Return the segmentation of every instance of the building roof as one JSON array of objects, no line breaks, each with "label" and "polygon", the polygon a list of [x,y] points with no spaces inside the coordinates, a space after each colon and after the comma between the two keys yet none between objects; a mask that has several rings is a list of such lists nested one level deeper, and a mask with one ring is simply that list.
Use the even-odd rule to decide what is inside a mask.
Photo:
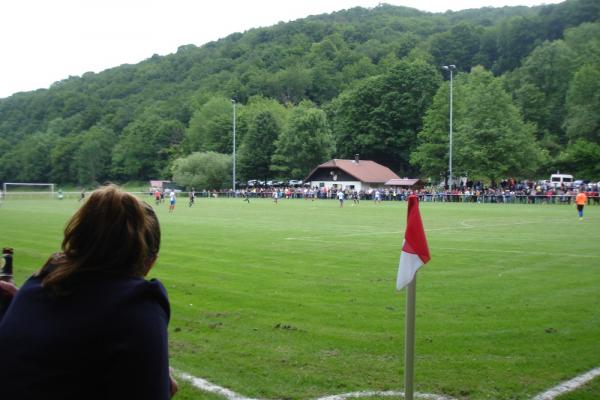
[{"label": "building roof", "polygon": [[411,179],[406,178],[402,179],[391,179],[385,183],[385,185],[390,186],[407,186],[409,187],[422,182],[418,179]]},{"label": "building roof", "polygon": [[150,186],[152,187],[156,187],[161,188],[163,187],[163,183],[169,183],[172,181],[162,180],[150,180]]},{"label": "building roof", "polygon": [[356,178],[359,181],[367,183],[380,183],[389,181],[391,179],[401,179],[387,167],[370,160],[358,160],[360,161],[341,159],[333,159],[316,167],[304,181],[310,181],[315,172],[320,169],[329,168],[337,168]]}]

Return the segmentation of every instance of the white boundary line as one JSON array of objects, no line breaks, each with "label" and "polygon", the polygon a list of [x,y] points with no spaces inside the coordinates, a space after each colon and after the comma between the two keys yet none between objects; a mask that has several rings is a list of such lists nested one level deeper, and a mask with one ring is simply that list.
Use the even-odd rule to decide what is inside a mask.
[{"label": "white boundary line", "polygon": [[433,249],[438,250],[461,252],[487,252],[496,253],[515,254],[538,255],[546,256],[569,257],[592,258],[600,258],[600,254],[586,254],[554,253],[538,251],[516,250],[487,249],[476,248],[478,249],[470,248],[448,247],[432,247]]},{"label": "white boundary line", "polygon": [[189,374],[180,371],[176,371],[177,376],[181,378],[182,380],[190,382],[194,387],[203,391],[217,394],[222,396],[229,400],[258,400],[256,399],[249,398],[241,395],[228,389],[221,387],[201,378],[195,377]]},{"label": "white boundary line", "polygon": [[600,367],[599,367],[587,372],[568,381],[563,382],[545,392],[540,394],[533,398],[533,400],[552,400],[561,395],[574,390],[584,385],[596,377],[600,375]]},{"label": "white boundary line", "polygon": [[[484,225],[472,225],[474,222],[461,221],[459,226],[435,228],[426,229],[426,232],[439,231],[451,231],[469,229],[482,229],[506,226],[554,223],[568,221],[568,219],[553,219],[555,220],[531,221],[524,221],[508,223],[503,223]],[[341,238],[359,236],[390,235],[403,234],[404,230],[384,231],[371,231],[356,232],[343,234],[319,236],[319,235],[291,237],[286,237],[285,240],[294,240],[321,241],[334,237],[335,238]]]},{"label": "white boundary line", "polygon": [[[230,390],[214,384],[204,379],[196,377],[184,372],[176,371],[177,376],[183,380],[189,382],[195,387],[203,391],[213,393],[224,397],[229,400],[260,400],[258,399],[248,398]],[[324,396],[314,400],[345,400],[350,398],[371,397],[375,396],[390,397],[404,397],[404,392],[400,391],[363,391],[359,392],[353,392],[336,395]],[[415,398],[427,400],[456,400],[451,397],[431,394],[414,393]]]},{"label": "white boundary line", "polygon": [[[333,395],[319,398],[314,400],[345,400],[350,398],[371,397],[375,396],[388,397],[404,397],[404,392],[400,391],[364,391],[360,392],[353,392],[337,395]],[[431,400],[456,400],[451,397],[432,394],[426,394],[415,392],[414,397],[418,399]]]},{"label": "white boundary line", "polygon": [[[587,372],[568,381],[563,382],[547,391],[536,396],[531,400],[552,400],[561,395],[577,389],[600,375],[600,366]],[[183,380],[191,383],[194,387],[203,391],[212,393],[223,396],[228,400],[260,400],[243,396],[231,390],[221,387],[201,378],[195,377],[187,373],[180,371],[176,371],[176,375]],[[379,396],[384,397],[404,397],[404,392],[400,391],[359,391],[321,397],[314,400],[344,400],[354,398]],[[433,394],[419,393],[415,393],[415,398],[427,400],[455,400],[454,398],[447,396]]]}]

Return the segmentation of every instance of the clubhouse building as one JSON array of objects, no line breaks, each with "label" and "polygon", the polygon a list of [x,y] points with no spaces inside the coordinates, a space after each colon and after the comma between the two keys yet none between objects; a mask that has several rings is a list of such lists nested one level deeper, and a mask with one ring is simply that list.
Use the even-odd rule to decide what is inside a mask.
[{"label": "clubhouse building", "polygon": [[393,179],[401,179],[387,167],[370,160],[359,160],[358,155],[354,160],[340,159],[333,159],[318,166],[304,179],[304,182],[309,183],[311,187],[315,187],[333,189],[367,191],[371,189],[384,187],[385,183]]}]

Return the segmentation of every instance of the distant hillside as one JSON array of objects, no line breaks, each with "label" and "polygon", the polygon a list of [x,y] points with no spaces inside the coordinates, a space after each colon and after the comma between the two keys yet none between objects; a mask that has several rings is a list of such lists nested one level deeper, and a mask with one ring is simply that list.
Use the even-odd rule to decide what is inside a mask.
[{"label": "distant hillside", "polygon": [[[455,64],[459,72],[467,73],[478,64],[501,79],[527,121],[538,126],[537,138],[553,160],[558,160],[567,144],[578,138],[569,136],[568,101],[571,80],[578,71],[577,65],[566,65],[559,83],[547,85],[534,67],[536,51],[556,56],[562,45],[579,66],[589,63],[597,67],[596,30],[588,27],[572,34],[590,38],[588,45],[563,40],[567,29],[600,20],[600,3],[595,0],[569,0],[563,3],[530,8],[520,7],[489,8],[434,14],[403,7],[381,5],[372,9],[357,8],[233,34],[202,46],[182,45],[175,54],[153,57],[134,65],[123,65],[98,73],[89,73],[55,83],[50,89],[16,94],[0,101],[0,144],[5,150],[0,157],[0,181],[48,181],[87,184],[108,179],[121,181],[169,176],[172,160],[195,151],[227,151],[230,147],[231,119],[225,106],[215,106],[213,114],[200,113],[218,100],[235,98],[240,107],[239,146],[243,146],[244,135],[250,130],[259,106],[249,105],[274,101],[285,106],[277,120],[279,133],[286,131],[291,113],[304,101],[310,101],[315,109],[324,111],[328,128],[336,141],[343,135],[336,131],[334,115],[343,95],[359,88],[366,80],[387,74],[401,61],[406,63],[423,62],[432,67],[441,78],[440,65]],[[406,160],[394,164],[393,157],[391,167],[400,172],[420,173]],[[272,175],[290,173],[291,167],[271,165]],[[415,142],[421,122],[409,125]],[[333,155],[345,156],[337,142]],[[426,110],[421,110],[414,118],[421,121]],[[211,121],[219,112],[223,114],[220,122]],[[221,129],[216,136],[209,131],[217,126]],[[376,160],[379,154],[375,150],[371,155]]]}]

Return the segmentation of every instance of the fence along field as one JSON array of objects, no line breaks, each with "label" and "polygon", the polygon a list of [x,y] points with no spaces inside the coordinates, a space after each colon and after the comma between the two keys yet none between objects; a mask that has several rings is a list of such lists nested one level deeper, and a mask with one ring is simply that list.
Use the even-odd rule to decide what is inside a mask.
[{"label": "fence along field", "polygon": [[[166,203],[156,206],[164,236],[159,262],[151,274],[165,283],[172,303],[170,330],[171,363],[175,368],[250,398],[313,398],[358,391],[402,391],[405,292],[395,293],[394,286],[407,209],[404,202],[390,202],[376,205],[369,201],[340,209],[336,201],[281,200],[277,206],[271,200],[201,199],[190,209],[184,196],[180,197],[174,214],[168,214]],[[584,221],[578,221],[574,206],[443,203],[421,203],[421,211],[433,260],[418,273],[415,390],[462,399],[530,399],[556,385],[600,366],[598,343],[600,336],[600,255],[596,249],[600,231],[600,207],[586,207]],[[79,205],[76,199],[7,200],[0,206],[0,244],[15,247],[16,282],[23,282],[52,252],[58,250],[64,223]],[[186,386],[180,398],[219,398]]]}]

